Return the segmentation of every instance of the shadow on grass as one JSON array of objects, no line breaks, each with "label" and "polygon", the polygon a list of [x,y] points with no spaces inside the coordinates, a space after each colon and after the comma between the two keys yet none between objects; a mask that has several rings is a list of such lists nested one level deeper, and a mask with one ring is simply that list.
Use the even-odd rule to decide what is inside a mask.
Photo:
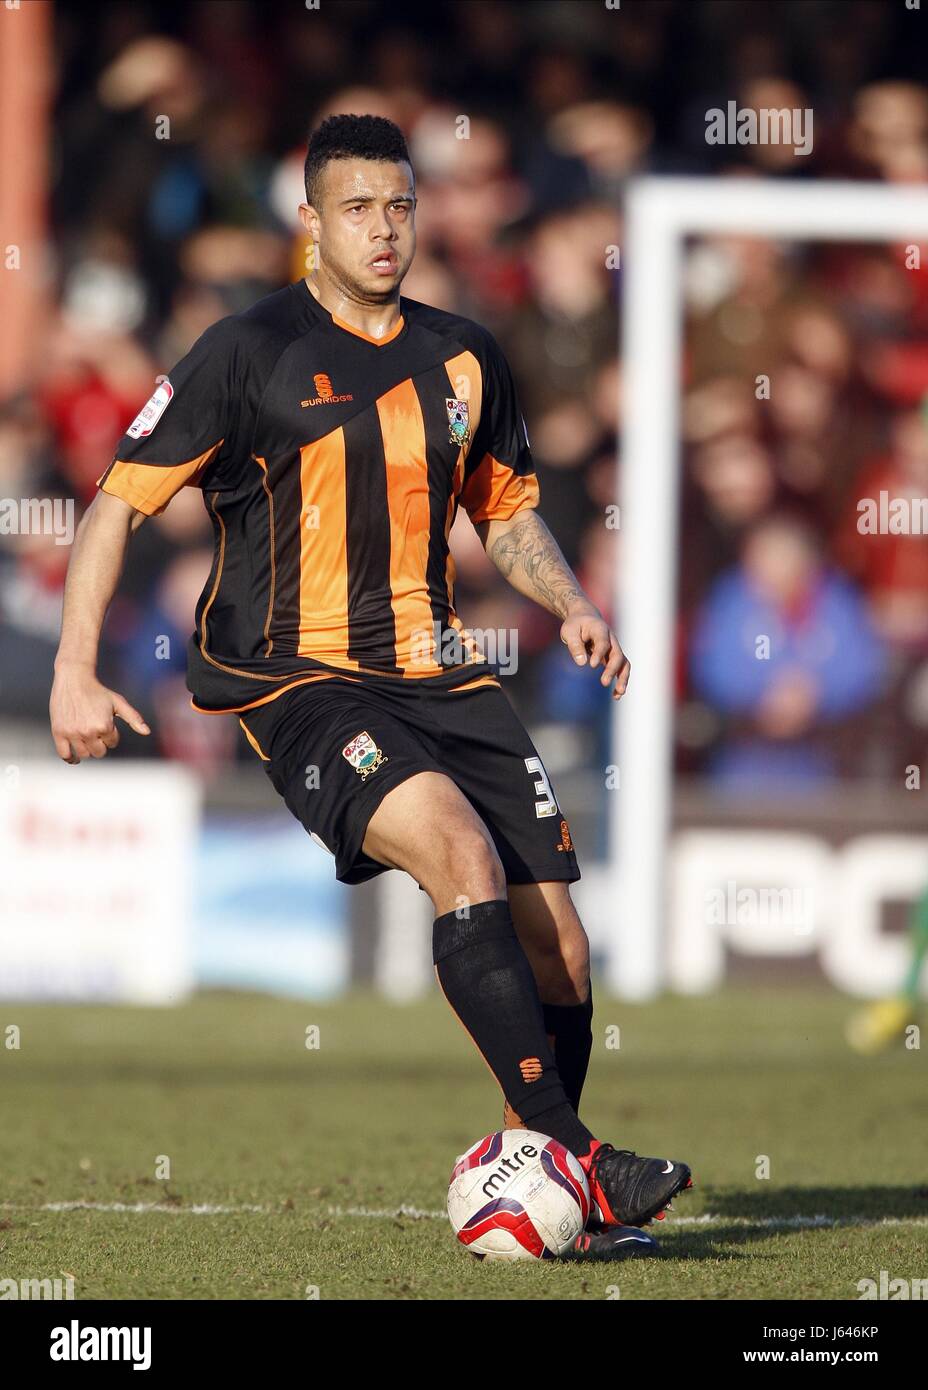
[{"label": "shadow on grass", "polygon": [[921,1183],[900,1186],[820,1187],[791,1186],[774,1188],[765,1183],[758,1183],[758,1190],[709,1190],[704,1194],[706,1207],[714,1216],[747,1219],[760,1223],[778,1221],[785,1222],[795,1219],[798,1229],[806,1223],[799,1218],[807,1218],[810,1225],[818,1218],[834,1221],[879,1221],[885,1218],[928,1218],[928,1185]]}]

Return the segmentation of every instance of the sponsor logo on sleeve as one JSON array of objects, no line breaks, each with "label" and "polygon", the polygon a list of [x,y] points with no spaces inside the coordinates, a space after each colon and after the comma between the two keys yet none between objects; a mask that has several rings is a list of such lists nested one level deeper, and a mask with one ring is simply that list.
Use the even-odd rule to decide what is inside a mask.
[{"label": "sponsor logo on sleeve", "polygon": [[175,393],[169,380],[165,378],[158,386],[149,400],[139,413],[126,432],[130,438],[137,439],[149,436]]}]

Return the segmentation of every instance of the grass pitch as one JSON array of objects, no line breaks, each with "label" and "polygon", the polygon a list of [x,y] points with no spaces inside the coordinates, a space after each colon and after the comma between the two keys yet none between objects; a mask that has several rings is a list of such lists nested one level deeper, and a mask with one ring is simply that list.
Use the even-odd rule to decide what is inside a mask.
[{"label": "grass pitch", "polygon": [[[73,1278],[75,1298],[158,1299],[675,1299],[858,1299],[861,1278],[928,1278],[928,1101],[924,1051],[898,1047],[871,1060],[850,1054],[841,1033],[852,1004],[826,991],[731,990],[708,999],[666,999],[644,1007],[616,1003],[597,991],[592,1064],[582,1114],[593,1131],[622,1147],[688,1160],[697,1184],[653,1230],[663,1243],[664,1259],[618,1263],[486,1264],[474,1260],[454,1241],[442,1207],[455,1155],[500,1123],[500,1097],[479,1057],[438,993],[414,1007],[393,1007],[364,994],[325,1007],[246,996],[207,994],[174,1011],[0,1003],[0,1037],[11,1023],[21,1028],[21,1048],[0,1047],[0,1279]],[[605,1046],[610,1024],[621,1028],[619,1049]],[[319,1048],[305,1046],[310,1026],[319,1028]],[[155,1176],[167,1157],[170,1179]]]}]

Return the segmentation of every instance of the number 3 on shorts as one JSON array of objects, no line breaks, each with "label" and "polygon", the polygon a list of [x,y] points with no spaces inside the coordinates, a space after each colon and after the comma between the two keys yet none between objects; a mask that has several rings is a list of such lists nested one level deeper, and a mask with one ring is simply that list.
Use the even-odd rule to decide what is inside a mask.
[{"label": "number 3 on shorts", "polygon": [[534,789],[543,799],[535,802],[536,818],[543,818],[560,814],[559,808],[554,793],[540,757],[534,756],[523,759],[528,773],[537,775],[537,779],[534,784]]}]

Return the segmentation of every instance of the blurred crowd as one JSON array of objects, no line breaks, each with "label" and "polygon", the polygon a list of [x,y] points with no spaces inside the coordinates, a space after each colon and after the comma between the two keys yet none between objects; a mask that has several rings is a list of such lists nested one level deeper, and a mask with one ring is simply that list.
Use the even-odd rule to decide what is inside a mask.
[{"label": "blurred crowd", "polygon": [[[617,10],[591,0],[460,0],[422,8],[373,0],[324,0],[319,9],[244,0],[87,5],[55,4],[55,124],[50,197],[56,306],[31,389],[0,399],[0,497],[75,497],[79,513],[158,374],[167,371],[210,323],[305,273],[305,242],[297,219],[307,132],[325,116],[342,110],[387,115],[405,131],[418,181],[418,253],[402,293],[482,321],[498,338],[514,370],[541,486],[541,509],[588,592],[613,621],[613,577],[622,533],[604,522],[617,497],[616,456],[621,447],[621,256],[625,183],[639,172],[923,183],[928,182],[928,93],[918,76],[919,14],[878,0],[773,4],[624,0]],[[677,768],[727,786],[811,788],[842,778],[873,777],[898,785],[928,749],[928,536],[860,533],[860,498],[928,498],[928,274],[901,245],[799,245],[725,236],[694,240],[686,255],[677,693]],[[100,675],[144,711],[155,732],[141,753],[181,759],[210,774],[250,754],[233,719],[205,719],[189,710],[183,649],[211,556],[210,529],[199,492],[189,488],[138,531],[106,628]],[[494,571],[464,517],[454,532],[458,609],[468,626],[519,628],[519,669],[506,684],[525,719],[561,726],[577,757],[604,764],[610,704],[595,679],[567,661],[555,619],[521,599]],[[0,536],[0,717],[44,720],[68,549],[43,536]],[[707,145],[705,112],[735,99],[740,108],[812,108],[815,147],[802,157],[787,145]]]}]

